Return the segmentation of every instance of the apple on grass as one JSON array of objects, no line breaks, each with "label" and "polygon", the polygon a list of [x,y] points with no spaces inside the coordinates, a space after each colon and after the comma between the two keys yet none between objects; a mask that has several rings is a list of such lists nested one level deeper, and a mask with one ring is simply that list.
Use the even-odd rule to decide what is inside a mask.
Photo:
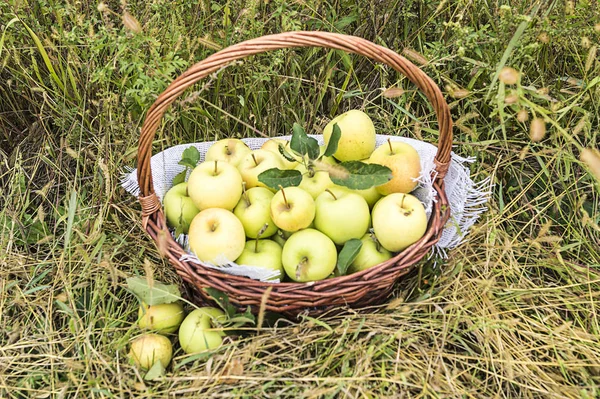
[{"label": "apple on grass", "polygon": [[172,187],[168,190],[163,199],[163,204],[168,226],[187,234],[189,229],[190,224],[195,215],[199,213],[199,209],[194,204],[193,200],[189,196],[187,190],[188,186],[188,182],[183,182]]},{"label": "apple on grass", "polygon": [[236,261],[237,264],[242,265],[258,267],[273,270],[278,272],[278,275],[273,277],[272,280],[278,279],[282,280],[284,273],[281,259],[282,253],[282,247],[277,242],[266,239],[257,239],[247,241],[244,250],[240,256]]},{"label": "apple on grass", "polygon": [[205,157],[205,161],[215,161],[215,160],[227,162],[235,167],[237,167],[241,161],[251,150],[241,139],[228,138],[227,139],[223,139],[216,142],[207,150]]},{"label": "apple on grass", "polygon": [[359,239],[365,234],[369,227],[370,219],[369,207],[365,199],[361,196],[347,189],[339,187],[332,187],[319,195],[315,201],[316,212],[314,221],[316,229],[324,233],[338,245],[342,245],[347,241],[354,238]]},{"label": "apple on grass", "polygon": [[285,271],[289,278],[298,282],[307,282],[321,280],[326,278],[331,275],[336,266],[337,260],[337,252],[335,244],[331,239],[321,232],[317,230],[308,228],[297,232],[291,235],[284,245],[282,253],[282,263]]},{"label": "apple on grass", "polygon": [[147,370],[150,369],[159,360],[164,368],[170,363],[172,356],[172,345],[170,340],[165,336],[158,334],[145,334],[132,341],[130,349],[129,356],[137,366]]},{"label": "apple on grass", "polygon": [[276,154],[270,151],[262,149],[259,149],[247,154],[238,166],[241,175],[244,182],[246,182],[246,188],[261,187],[266,187],[266,185],[258,180],[259,175],[266,170],[274,168],[283,169],[283,164],[280,157]]},{"label": "apple on grass", "polygon": [[328,123],[324,129],[323,136],[326,146],[328,144],[333,132],[333,127],[336,122],[341,131],[341,136],[338,145],[337,150],[332,156],[341,161],[356,161],[368,158],[374,150],[376,145],[376,139],[375,128],[372,121],[367,114],[359,110],[351,110],[337,116]]},{"label": "apple on grass", "polygon": [[267,150],[277,154],[281,161],[283,169],[294,169],[298,165],[298,161],[290,161],[283,156],[279,150],[279,145],[283,146],[285,151],[289,154],[295,158],[294,154],[291,150],[289,141],[282,139],[275,138],[265,141],[261,147],[261,149]]},{"label": "apple on grass", "polygon": [[409,193],[415,189],[419,182],[415,180],[419,178],[421,172],[420,157],[417,151],[411,145],[401,142],[392,142],[389,138],[387,143],[382,145],[375,150],[370,157],[369,162],[388,167],[392,172],[392,179],[383,185],[377,186],[377,191],[384,196],[393,193]]},{"label": "apple on grass", "polygon": [[361,249],[356,257],[349,267],[348,270],[348,274],[355,273],[364,270],[382,263],[390,259],[393,255],[393,254],[381,246],[374,235],[370,234],[366,234],[361,238],[362,244]]},{"label": "apple on grass", "polygon": [[308,227],[313,221],[315,214],[315,204],[314,200],[310,194],[298,187],[288,187],[284,189],[282,187],[273,197],[270,207],[271,217],[276,226],[283,230],[290,232],[294,232]]},{"label": "apple on grass", "polygon": [[234,209],[234,213],[242,223],[247,237],[252,238],[256,238],[259,231],[263,229],[264,225],[267,224],[267,227],[261,236],[265,238],[272,236],[277,232],[278,228],[273,221],[270,215],[270,206],[274,193],[268,189],[263,187],[255,187],[244,191],[240,200]]},{"label": "apple on grass", "polygon": [[142,303],[138,313],[138,324],[141,329],[153,330],[160,334],[167,334],[174,333],[178,328],[185,316],[182,303],[178,301],[170,303],[152,305],[152,306]]},{"label": "apple on grass", "polygon": [[302,173],[302,180],[298,187],[306,191],[315,199],[326,189],[331,187],[335,184],[330,180],[329,172],[325,170],[320,170],[316,165],[309,165],[308,170],[305,165],[301,163],[295,168]]},{"label": "apple on grass", "polygon": [[214,349],[220,346],[225,335],[224,331],[217,327],[228,319],[225,313],[219,309],[211,307],[204,307],[196,309],[188,314],[180,326],[178,335],[180,346],[186,354],[196,353],[210,349]]},{"label": "apple on grass", "polygon": [[394,193],[384,197],[377,202],[372,211],[373,229],[375,235],[382,246],[389,251],[394,252],[398,252],[408,247],[422,238],[426,231],[428,222],[425,210],[419,199],[412,195],[401,193]]},{"label": "apple on grass", "polygon": [[201,211],[208,208],[220,208],[231,210],[237,205],[242,193],[242,177],[237,169],[229,163],[222,161],[208,161],[200,164],[192,171],[188,180],[188,193],[197,208]]},{"label": "apple on grass", "polygon": [[201,211],[192,221],[189,231],[189,245],[191,250],[201,261],[210,263],[216,265],[221,265],[233,261],[239,257],[244,249],[246,236],[242,222],[230,211],[220,208],[211,208]]}]

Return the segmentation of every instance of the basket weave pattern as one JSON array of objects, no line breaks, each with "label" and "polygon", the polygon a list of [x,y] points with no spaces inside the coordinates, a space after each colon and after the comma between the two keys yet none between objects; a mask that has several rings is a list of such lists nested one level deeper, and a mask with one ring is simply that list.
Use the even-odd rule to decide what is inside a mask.
[{"label": "basket weave pattern", "polygon": [[[165,254],[180,276],[188,285],[189,291],[196,300],[211,300],[203,288],[213,287],[227,294],[231,302],[241,307],[251,305],[256,312],[261,306],[266,310],[273,311],[292,316],[304,311],[313,314],[345,306],[362,307],[379,303],[389,294],[398,279],[410,271],[412,266],[424,257],[438,240],[450,213],[443,180],[450,162],[452,139],[452,121],[448,106],[439,88],[428,76],[412,63],[393,51],[357,37],[324,32],[312,32],[296,31],[260,37],[231,46],[212,55],[191,67],[171,83],[150,108],[143,124],[139,141],[137,170],[142,210],[142,225],[154,240],[167,238],[167,249]],[[362,55],[389,66],[408,77],[426,96],[434,108],[438,120],[439,136],[438,149],[435,159],[435,173],[433,185],[437,193],[437,200],[434,204],[426,233],[420,240],[388,261],[359,273],[308,283],[267,283],[227,274],[211,268],[179,260],[185,252],[172,238],[168,232],[165,218],[160,202],[154,192],[150,162],[154,137],[164,113],[180,94],[193,84],[234,61],[256,54],[272,50],[293,47],[321,47],[341,50]]]}]

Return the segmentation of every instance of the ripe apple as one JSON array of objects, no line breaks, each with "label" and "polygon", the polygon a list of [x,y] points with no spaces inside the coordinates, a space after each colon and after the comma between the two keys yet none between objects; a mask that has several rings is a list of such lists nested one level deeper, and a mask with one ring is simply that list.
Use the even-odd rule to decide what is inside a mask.
[{"label": "ripe apple", "polygon": [[208,161],[200,164],[192,171],[188,180],[188,193],[197,208],[201,211],[208,208],[220,208],[231,210],[237,205],[242,193],[242,177],[237,169],[229,163],[222,161]]},{"label": "ripe apple", "polygon": [[372,121],[367,114],[359,110],[351,110],[337,116],[326,125],[323,132],[323,137],[326,145],[328,144],[333,131],[333,126],[336,122],[341,131],[341,136],[339,141],[337,151],[332,155],[337,159],[341,161],[361,160],[369,157],[375,148],[376,142],[375,128]]},{"label": "ripe apple", "polygon": [[266,239],[247,240],[244,250],[240,256],[236,261],[237,264],[242,265],[253,266],[273,270],[280,273],[276,276],[271,279],[273,280],[277,279],[281,280],[284,275],[283,267],[281,262],[282,248],[277,242]]},{"label": "ripe apple", "polygon": [[193,200],[188,195],[187,190],[188,184],[187,182],[183,182],[172,187],[168,190],[163,199],[164,210],[168,226],[176,229],[180,228],[183,233],[187,234],[189,229],[189,225],[196,214],[200,211],[194,204]]},{"label": "ripe apple", "polygon": [[178,300],[177,302],[153,305],[151,306],[144,303],[141,304],[138,314],[138,324],[141,329],[153,330],[160,334],[167,334],[174,333],[178,328],[185,316],[182,304]]},{"label": "ripe apple", "polygon": [[379,264],[391,258],[393,254],[381,246],[378,242],[375,237],[370,234],[366,234],[361,238],[362,246],[357,256],[348,269],[348,274],[364,270]]},{"label": "ripe apple", "polygon": [[313,221],[315,214],[315,204],[314,200],[310,194],[298,187],[288,187],[278,191],[274,196],[270,204],[271,217],[277,227],[288,232],[295,232],[309,226]]},{"label": "ripe apple", "polygon": [[241,139],[227,138],[226,139],[222,139],[214,143],[207,151],[205,157],[205,161],[216,161],[214,160],[223,161],[229,163],[235,167],[237,167],[241,161],[251,150]]},{"label": "ripe apple", "polygon": [[137,366],[147,370],[151,368],[156,361],[160,360],[162,365],[165,367],[170,363],[172,356],[172,344],[168,338],[159,334],[145,334],[132,341],[129,356]]},{"label": "ripe apple", "polygon": [[331,239],[321,232],[317,230],[308,228],[297,232],[291,235],[284,245],[282,253],[282,261],[284,269],[289,278],[298,282],[306,282],[320,280],[327,278],[335,269],[337,261],[337,251],[335,245]]},{"label": "ripe apple", "polygon": [[375,235],[383,247],[389,251],[396,252],[403,250],[417,241],[422,237],[426,231],[428,223],[424,207],[419,199],[409,194],[399,193],[394,193],[384,197],[377,202],[372,211],[373,224],[373,228]]},{"label": "ripe apple", "polygon": [[360,239],[366,232],[369,227],[370,219],[369,207],[365,199],[361,196],[349,190],[339,187],[332,187],[319,195],[315,201],[316,212],[315,215],[315,228],[325,234],[338,245],[342,245],[347,241],[354,238]]},{"label": "ripe apple", "polygon": [[275,168],[283,169],[283,164],[280,156],[270,151],[262,149],[258,149],[253,151],[245,156],[238,166],[240,172],[243,179],[246,183],[246,188],[261,187],[267,187],[263,183],[258,181],[258,175],[268,169]]},{"label": "ripe apple", "polygon": [[389,139],[387,144],[383,144],[374,151],[370,158],[370,162],[386,166],[392,170],[392,179],[383,185],[377,186],[377,191],[384,196],[393,193],[409,193],[414,190],[418,183],[415,179],[419,177],[421,172],[420,157],[416,150],[409,144],[401,142],[393,142]]},{"label": "ripe apple", "polygon": [[214,349],[220,346],[222,342],[222,337],[226,335],[222,330],[218,329],[218,324],[222,323],[228,319],[225,313],[219,309],[211,307],[204,307],[196,309],[188,314],[180,326],[178,335],[181,348],[188,354],[200,352],[209,349]]},{"label": "ripe apple", "polygon": [[241,198],[233,212],[241,221],[245,231],[246,236],[250,238],[256,238],[259,231],[267,224],[267,228],[260,236],[266,238],[275,234],[278,228],[273,221],[270,215],[270,207],[271,201],[274,195],[269,189],[262,187],[253,187],[243,193]]},{"label": "ripe apple", "polygon": [[266,150],[273,152],[279,156],[282,162],[283,169],[294,169],[298,165],[298,161],[289,161],[280,153],[279,148],[279,144],[283,145],[287,153],[293,156],[295,156],[291,150],[289,141],[282,139],[278,139],[274,138],[266,141],[260,148]]},{"label": "ripe apple", "polygon": [[309,169],[302,163],[295,168],[302,173],[302,180],[298,187],[306,191],[315,199],[326,189],[333,186],[335,184],[331,181],[328,170],[320,170],[317,166],[309,165]]},{"label": "ripe apple", "polygon": [[245,241],[245,235],[244,228],[241,221],[230,211],[220,208],[211,208],[201,211],[192,221],[189,231],[189,245],[192,252],[195,253],[199,260],[216,265],[221,265],[233,261],[238,258],[244,249]]}]

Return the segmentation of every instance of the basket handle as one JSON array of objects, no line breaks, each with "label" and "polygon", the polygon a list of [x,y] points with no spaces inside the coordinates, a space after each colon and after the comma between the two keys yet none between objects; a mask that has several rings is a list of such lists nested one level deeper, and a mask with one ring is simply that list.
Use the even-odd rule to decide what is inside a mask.
[{"label": "basket handle", "polygon": [[213,54],[202,61],[194,65],[172,82],[156,100],[149,110],[142,126],[138,148],[137,172],[141,198],[154,199],[146,202],[147,207],[142,200],[143,213],[147,217],[159,207],[154,191],[151,169],[152,144],[157,129],[165,111],[175,99],[189,87],[205,77],[236,60],[252,55],[283,48],[302,47],[322,47],[341,50],[362,55],[389,66],[403,74],[423,92],[431,103],[436,113],[439,127],[439,138],[438,149],[434,160],[437,173],[436,180],[442,180],[449,167],[452,142],[452,121],[449,108],[439,88],[427,74],[402,56],[393,51],[358,37],[334,33],[314,31],[294,31],[256,38],[233,45]]}]

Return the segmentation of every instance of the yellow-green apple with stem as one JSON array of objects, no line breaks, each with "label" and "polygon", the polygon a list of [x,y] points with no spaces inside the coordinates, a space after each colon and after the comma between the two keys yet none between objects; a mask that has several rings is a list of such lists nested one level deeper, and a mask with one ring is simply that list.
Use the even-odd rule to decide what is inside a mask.
[{"label": "yellow-green apple with stem", "polygon": [[170,339],[160,334],[143,334],[137,338],[131,343],[129,356],[137,366],[147,370],[151,368],[159,360],[164,368],[170,363],[172,356],[172,345]]},{"label": "yellow-green apple with stem", "polygon": [[233,261],[238,258],[244,249],[246,236],[242,222],[230,211],[220,208],[211,208],[201,211],[192,221],[189,231],[189,245],[191,250],[201,261],[210,263],[216,265],[221,265]]},{"label": "yellow-green apple with stem", "polygon": [[308,228],[292,234],[283,247],[282,256],[282,263],[285,271],[289,278],[298,282],[305,282],[321,280],[327,278],[335,269],[337,261],[337,251],[335,245],[331,239],[321,232],[317,230]]},{"label": "yellow-green apple with stem", "polygon": [[420,157],[417,151],[409,144],[388,139],[388,142],[377,148],[371,155],[369,162],[388,167],[392,172],[392,179],[386,183],[376,187],[377,191],[383,195],[388,195],[392,193],[409,193],[415,189],[419,182],[415,180],[419,178],[421,172]]},{"label": "yellow-green apple with stem", "polygon": [[335,244],[340,245],[353,238],[359,239],[365,234],[369,227],[370,219],[370,214],[369,207],[365,199],[361,196],[349,190],[339,187],[331,187],[319,195],[315,201],[316,212],[314,221],[316,229],[327,235]]},{"label": "yellow-green apple with stem", "polygon": [[270,206],[271,217],[276,226],[283,230],[290,232],[294,232],[308,227],[313,221],[315,214],[315,204],[314,200],[310,194],[298,187],[281,188],[274,196]]},{"label": "yellow-green apple with stem", "polygon": [[278,146],[282,145],[286,153],[294,158],[298,159],[291,150],[289,141],[282,139],[273,138],[266,141],[261,147],[261,149],[267,150],[272,152],[276,154],[280,157],[282,164],[282,169],[293,169],[299,164],[298,160],[291,161],[285,158],[281,153]]},{"label": "yellow-green apple with stem", "polygon": [[176,302],[151,305],[144,303],[141,304],[138,314],[138,324],[141,329],[145,329],[152,330],[160,334],[170,334],[176,331],[183,320],[185,316],[184,310],[181,302],[177,301]]},{"label": "yellow-green apple with stem", "polygon": [[199,209],[194,204],[193,200],[189,197],[187,189],[188,187],[188,182],[183,182],[172,187],[168,190],[163,199],[163,204],[168,226],[173,228],[187,235],[190,224],[195,215],[199,213]]},{"label": "yellow-green apple with stem", "polygon": [[205,157],[205,161],[216,161],[214,160],[224,161],[236,167],[238,166],[241,161],[251,150],[241,139],[227,138],[226,139],[222,139],[214,143],[207,151]]},{"label": "yellow-green apple with stem", "polygon": [[367,233],[361,238],[362,244],[361,248],[357,256],[349,267],[348,272],[349,274],[364,270],[382,263],[390,259],[393,255],[392,253],[381,246],[374,235]]},{"label": "yellow-green apple with stem", "polygon": [[308,164],[308,170],[304,163],[299,164],[295,169],[302,173],[302,180],[298,186],[300,188],[307,192],[315,199],[326,189],[331,187],[335,184],[331,180],[328,171],[320,169],[310,161]]},{"label": "yellow-green apple with stem", "polygon": [[247,241],[244,250],[240,256],[235,262],[240,265],[252,266],[275,271],[279,274],[271,278],[271,280],[282,279],[284,274],[281,257],[282,257],[282,248],[277,242],[267,239],[257,239]]},{"label": "yellow-green apple with stem", "polygon": [[226,162],[222,161],[207,161],[198,165],[192,172],[188,180],[188,193],[195,205],[200,211],[210,208],[220,208],[231,210],[237,205],[242,193],[242,177],[238,169]]},{"label": "yellow-green apple with stem", "polygon": [[275,234],[278,229],[271,217],[270,210],[270,206],[274,193],[268,189],[263,187],[254,187],[248,190],[244,190],[241,198],[233,212],[242,223],[247,237],[252,238],[256,238],[259,231],[260,231],[266,223],[268,226],[261,237],[267,238]]},{"label": "yellow-green apple with stem", "polygon": [[211,307],[205,307],[196,309],[189,313],[180,326],[178,335],[181,347],[186,354],[196,353],[210,349],[218,348],[222,343],[225,333],[219,326],[227,320],[225,313],[219,309]]},{"label": "yellow-green apple with stem", "polygon": [[401,251],[421,239],[426,231],[428,222],[424,207],[418,198],[410,194],[398,193],[395,193],[385,196],[376,203],[372,211],[372,216],[373,230],[378,240],[383,247],[389,251],[394,252]]},{"label": "yellow-green apple with stem", "polygon": [[276,168],[283,170],[283,165],[280,156],[270,151],[263,149],[259,149],[253,151],[245,156],[238,166],[240,172],[243,180],[246,184],[246,188],[249,189],[255,187],[267,187],[266,185],[258,180],[258,175],[269,169]]},{"label": "yellow-green apple with stem", "polygon": [[369,157],[374,150],[376,145],[376,139],[375,128],[371,119],[367,114],[359,110],[351,110],[337,116],[328,123],[324,129],[323,134],[325,145],[328,144],[333,132],[333,126],[336,122],[341,131],[341,136],[338,143],[337,150],[333,155],[337,160],[344,161],[361,160]]}]

